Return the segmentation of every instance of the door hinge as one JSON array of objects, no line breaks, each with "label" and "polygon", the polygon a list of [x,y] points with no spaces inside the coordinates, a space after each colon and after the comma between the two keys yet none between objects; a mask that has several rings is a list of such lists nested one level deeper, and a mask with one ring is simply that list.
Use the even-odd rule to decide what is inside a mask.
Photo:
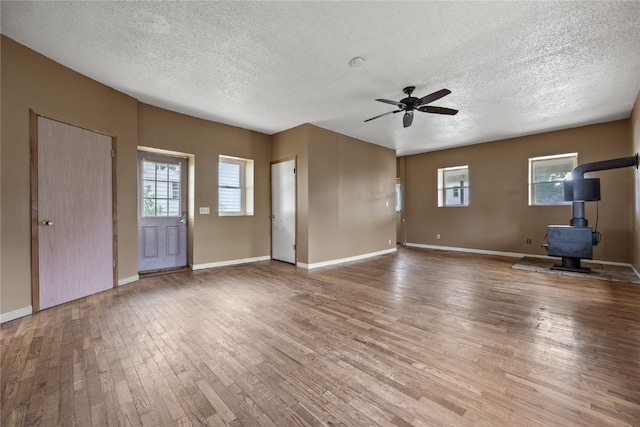
[{"label": "door hinge", "polygon": [[293,247],[294,251],[296,249],[296,245],[294,243]]},{"label": "door hinge", "polygon": [[115,268],[116,266],[116,261],[114,260],[112,260],[112,267]]},{"label": "door hinge", "polygon": [[115,152],[112,148],[111,153],[111,157],[114,158],[115,156]]},{"label": "door hinge", "polygon": [[294,168],[293,171],[294,175],[296,172],[296,168]]}]

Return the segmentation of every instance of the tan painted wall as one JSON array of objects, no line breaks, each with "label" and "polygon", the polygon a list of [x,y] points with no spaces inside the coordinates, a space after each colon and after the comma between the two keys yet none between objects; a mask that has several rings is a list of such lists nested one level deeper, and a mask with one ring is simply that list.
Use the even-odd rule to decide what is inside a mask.
[{"label": "tan painted wall", "polygon": [[118,251],[118,275],[120,279],[137,275],[137,251],[135,194],[130,189],[136,186],[136,138],[137,104],[136,100],[70,70],[3,36],[1,42],[2,127],[1,132],[1,239],[0,312],[5,313],[31,305],[30,212],[30,177],[29,110],[33,109],[38,114],[89,129],[117,136],[118,151],[117,188],[118,208],[117,217],[119,238]]},{"label": "tan painted wall", "polygon": [[[633,153],[630,141],[629,120],[613,122],[415,155],[405,157],[405,212],[408,243],[546,255],[542,247],[548,224],[568,224],[571,214],[570,206],[528,206],[528,158],[577,151],[579,163],[583,163],[629,156]],[[594,259],[631,263],[632,247],[632,184],[633,168],[596,172],[586,176],[601,177],[601,195],[598,229],[602,234],[602,242],[594,248]],[[437,168],[469,164],[470,184],[470,207],[464,207],[437,208]],[[591,226],[596,226],[596,202],[588,202],[586,206],[586,216]],[[526,244],[527,237],[532,239],[531,246]],[[441,240],[435,237],[440,232]]]},{"label": "tan painted wall", "polygon": [[[190,258],[195,265],[265,256],[270,255],[270,182],[271,136],[243,129],[196,118],[140,103],[138,107],[138,142],[140,146],[175,151],[192,155],[195,160],[195,211],[189,224],[192,231],[193,250]],[[217,211],[218,202],[217,169],[219,154],[250,159],[254,160],[255,173],[254,192],[254,216],[218,216]],[[211,213],[207,215],[199,215],[199,207],[209,207]]]},{"label": "tan painted wall", "polygon": [[308,133],[309,125],[303,125],[275,134],[272,138],[272,161],[277,161],[287,159],[292,157],[296,157],[296,170],[297,190],[296,201],[297,205],[296,240],[296,253],[297,261],[308,265],[308,248],[309,244],[308,237],[308,210],[309,206],[308,189],[308,166],[309,162],[308,151]]},{"label": "tan painted wall", "polygon": [[305,124],[273,136],[272,160],[279,160],[297,155],[298,184],[298,261],[307,264],[313,264],[377,252],[395,247],[395,151],[368,143],[311,125]]},{"label": "tan painted wall", "polygon": [[[31,306],[29,146],[29,110],[68,123],[116,136],[118,141],[118,255],[119,279],[128,279],[137,275],[137,150],[139,146],[187,154],[195,162],[193,210],[190,214],[190,262],[196,265],[269,255],[270,241],[269,161],[296,156],[299,176],[298,261],[312,263],[370,253],[389,248],[388,238],[395,242],[393,204],[395,173],[395,155],[393,151],[308,125],[304,125],[272,137],[262,134],[194,118],[146,105],[60,65],[2,36],[2,104],[1,153],[2,193],[0,217],[2,279],[0,312],[4,313]],[[217,199],[217,159],[219,154],[250,158],[255,161],[255,214],[249,217],[218,217],[216,213]],[[198,213],[199,206],[210,206],[212,214],[203,216]]]},{"label": "tan painted wall", "polygon": [[[632,261],[634,266],[637,271],[640,271],[640,173],[635,170],[633,184],[633,208],[633,256]],[[640,92],[639,92],[629,120],[632,146],[632,153],[640,153]]]},{"label": "tan painted wall", "polygon": [[310,264],[339,259],[395,248],[395,188],[396,168],[395,151],[352,138],[308,124],[309,146],[309,216],[308,220],[309,258]]},{"label": "tan painted wall", "polygon": [[[1,142],[1,234],[0,313],[7,313],[31,305],[30,224],[30,181],[29,109],[48,117],[117,137],[118,267],[118,280],[137,276],[137,149],[138,145],[188,153],[196,160],[194,206],[210,206],[211,215],[192,214],[190,220],[190,262],[196,264],[268,256],[270,238],[269,163],[271,156],[271,138],[267,135],[186,116],[139,103],[134,99],[83,76],[3,36],[1,66],[2,115]],[[255,196],[254,215],[250,217],[217,217],[217,162],[219,154],[250,158],[255,161]]]}]

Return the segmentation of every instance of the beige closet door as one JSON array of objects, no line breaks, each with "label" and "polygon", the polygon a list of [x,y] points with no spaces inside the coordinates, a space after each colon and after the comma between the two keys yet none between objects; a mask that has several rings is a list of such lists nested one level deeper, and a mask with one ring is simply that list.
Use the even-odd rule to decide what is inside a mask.
[{"label": "beige closet door", "polygon": [[43,309],[105,290],[113,287],[114,280],[112,162],[112,138],[108,136],[38,116],[36,145],[37,159],[37,188],[31,190],[37,194],[34,206],[34,243],[37,247],[37,276],[34,281],[34,309]]}]

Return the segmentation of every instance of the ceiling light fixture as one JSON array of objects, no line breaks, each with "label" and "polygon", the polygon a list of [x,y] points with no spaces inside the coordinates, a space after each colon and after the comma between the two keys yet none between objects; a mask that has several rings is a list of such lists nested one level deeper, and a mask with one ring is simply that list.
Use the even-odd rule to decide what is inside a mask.
[{"label": "ceiling light fixture", "polygon": [[348,63],[350,67],[360,67],[364,62],[364,58],[360,57],[353,57]]}]

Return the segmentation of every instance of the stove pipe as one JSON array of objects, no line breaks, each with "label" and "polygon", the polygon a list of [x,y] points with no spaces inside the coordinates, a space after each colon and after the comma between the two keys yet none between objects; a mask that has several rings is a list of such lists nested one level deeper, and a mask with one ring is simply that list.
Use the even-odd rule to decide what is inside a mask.
[{"label": "stove pipe", "polygon": [[[584,179],[584,174],[589,172],[614,169],[634,166],[633,167],[638,168],[639,160],[637,152],[634,156],[601,161],[583,164],[576,167],[572,172],[572,180],[580,180]],[[569,224],[572,226],[588,227],[588,222],[585,216],[585,209],[584,200],[579,201],[572,201],[572,217]]]},{"label": "stove pipe", "polygon": [[572,179],[583,179],[585,173],[594,171],[607,170],[619,168],[630,167],[632,166],[638,168],[639,155],[636,153],[634,156],[588,163],[577,166],[572,172]]}]

